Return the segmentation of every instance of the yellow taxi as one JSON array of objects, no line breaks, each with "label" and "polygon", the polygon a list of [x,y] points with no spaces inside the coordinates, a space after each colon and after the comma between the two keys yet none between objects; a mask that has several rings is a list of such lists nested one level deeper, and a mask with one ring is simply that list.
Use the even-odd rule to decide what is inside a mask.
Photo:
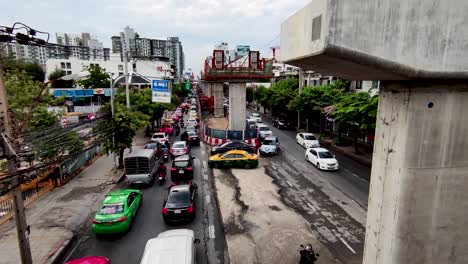
[{"label": "yellow taxi", "polygon": [[235,168],[244,168],[248,169],[250,168],[254,168],[258,166],[258,156],[242,150],[231,150],[224,153],[214,155],[209,158],[208,163],[209,168],[230,168],[234,167]]}]

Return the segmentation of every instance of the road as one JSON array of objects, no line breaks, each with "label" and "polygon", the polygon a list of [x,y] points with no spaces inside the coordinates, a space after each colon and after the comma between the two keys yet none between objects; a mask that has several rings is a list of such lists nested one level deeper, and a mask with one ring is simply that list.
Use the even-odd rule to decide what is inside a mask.
[{"label": "road", "polygon": [[273,134],[278,137],[281,145],[280,156],[264,158],[270,162],[265,167],[265,171],[281,189],[279,193],[282,197],[284,203],[298,212],[310,223],[310,227],[315,231],[320,241],[343,263],[362,263],[365,235],[365,228],[369,183],[364,179],[370,173],[370,169],[338,153],[334,153],[341,166],[340,170],[336,172],[321,171],[311,164],[305,161],[304,157],[305,149],[296,143],[294,131],[279,130],[273,127],[269,119],[263,116],[263,122],[272,128]]},{"label": "road", "polygon": [[[157,184],[151,187],[142,188],[144,201],[138,213],[132,228],[128,233],[117,236],[97,239],[92,232],[91,227],[91,222],[84,228],[75,247],[69,255],[68,259],[76,259],[84,256],[95,255],[105,256],[111,259],[113,264],[122,264],[139,263],[141,259],[147,240],[155,237],[161,232],[172,229],[179,228],[186,228],[194,230],[196,238],[199,238],[202,242],[196,245],[197,257],[197,263],[225,263],[224,258],[225,242],[223,230],[221,226],[211,183],[209,179],[206,163],[207,158],[205,148],[202,143],[201,147],[194,146],[190,152],[196,158],[194,161],[194,182],[198,184],[199,188],[197,200],[198,211],[196,218],[192,223],[175,226],[169,226],[164,223],[161,212],[164,198],[167,192],[166,188],[171,184],[170,177],[162,187]],[[130,188],[127,184],[122,183],[117,188]],[[171,159],[167,164],[169,171],[171,166]],[[174,142],[174,137],[171,142]]]}]

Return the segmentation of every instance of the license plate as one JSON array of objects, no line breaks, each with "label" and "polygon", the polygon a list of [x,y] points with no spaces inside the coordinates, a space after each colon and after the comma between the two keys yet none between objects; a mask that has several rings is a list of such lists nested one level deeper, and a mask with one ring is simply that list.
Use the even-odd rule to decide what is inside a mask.
[{"label": "license plate", "polygon": [[108,225],[112,225],[112,222],[106,222],[103,224]]},{"label": "license plate", "polygon": [[163,177],[159,177],[159,180],[162,180]]},{"label": "license plate", "polygon": [[180,214],[181,212],[181,210],[176,210],[175,209],[174,214]]},{"label": "license plate", "polygon": [[184,170],[179,170],[179,173],[182,174],[184,173]]}]

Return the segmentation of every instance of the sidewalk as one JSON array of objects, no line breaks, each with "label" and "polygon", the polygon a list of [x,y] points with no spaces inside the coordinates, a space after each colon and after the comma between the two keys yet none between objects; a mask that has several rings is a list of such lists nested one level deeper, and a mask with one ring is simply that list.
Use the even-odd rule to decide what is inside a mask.
[{"label": "sidewalk", "polygon": [[[110,156],[103,156],[62,187],[54,189],[49,193],[45,195],[26,209],[27,222],[30,227],[31,232],[29,238],[33,261],[35,264],[52,263],[63,252],[73,239],[75,233],[90,220],[89,217],[95,210],[106,194],[114,187],[113,180],[115,177],[112,172],[113,163],[111,154]],[[21,263],[15,224],[14,218],[8,222],[0,226],[0,249],[1,247],[0,260],[0,264],[14,264]]]},{"label": "sidewalk", "polygon": [[[319,140],[321,145],[327,146],[331,149],[336,151],[348,157],[361,164],[370,168],[372,165],[372,154],[367,153],[355,154],[354,151],[354,147],[350,146],[351,147],[342,147],[334,145],[332,140]],[[269,113],[265,115],[262,110],[262,106],[259,111],[254,107],[250,106],[248,110],[254,111],[260,113],[263,119],[268,119],[266,120],[272,121],[272,118],[270,113]]]}]

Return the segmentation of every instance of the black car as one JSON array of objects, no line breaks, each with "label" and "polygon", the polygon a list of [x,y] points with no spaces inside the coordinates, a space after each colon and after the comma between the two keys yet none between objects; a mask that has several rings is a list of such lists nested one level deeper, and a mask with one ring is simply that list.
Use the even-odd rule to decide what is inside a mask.
[{"label": "black car", "polygon": [[144,145],[144,149],[153,149],[155,154],[156,154],[157,157],[159,157],[161,150],[161,144],[158,142],[149,142]]},{"label": "black car", "polygon": [[162,210],[162,214],[163,218],[166,223],[182,221],[191,221],[195,218],[196,214],[196,199],[198,186],[194,183],[190,183],[188,184],[178,185],[174,185],[169,188],[168,193],[164,201]]},{"label": "black car", "polygon": [[191,145],[200,145],[200,138],[196,132],[189,131],[188,133],[187,131],[188,137],[188,141],[190,144]]},{"label": "black car", "polygon": [[189,155],[181,155],[183,156],[176,157],[173,161],[171,169],[171,178],[172,182],[177,182],[193,180],[193,160],[194,158]]},{"label": "black car", "polygon": [[290,122],[285,120],[286,119],[277,118],[273,120],[273,126],[278,128],[281,129],[288,129],[292,127],[291,123]]},{"label": "black car", "polygon": [[242,150],[246,151],[250,153],[255,153],[255,149],[253,146],[243,142],[228,142],[218,147],[213,147],[211,150],[210,154],[213,155],[224,153],[230,150]]}]

